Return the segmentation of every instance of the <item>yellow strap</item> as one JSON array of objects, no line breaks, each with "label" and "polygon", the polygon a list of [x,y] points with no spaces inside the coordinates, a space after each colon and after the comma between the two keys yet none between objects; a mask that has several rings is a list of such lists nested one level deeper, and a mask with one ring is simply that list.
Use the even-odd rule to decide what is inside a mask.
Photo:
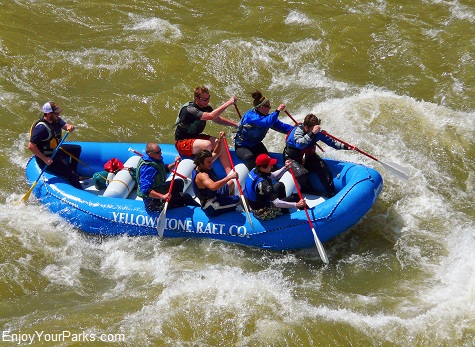
[{"label": "yellow strap", "polygon": [[129,194],[130,194],[130,190],[129,187],[124,181],[120,180],[113,179],[113,180],[108,183],[110,184],[112,182],[119,182],[125,185],[127,189]]}]

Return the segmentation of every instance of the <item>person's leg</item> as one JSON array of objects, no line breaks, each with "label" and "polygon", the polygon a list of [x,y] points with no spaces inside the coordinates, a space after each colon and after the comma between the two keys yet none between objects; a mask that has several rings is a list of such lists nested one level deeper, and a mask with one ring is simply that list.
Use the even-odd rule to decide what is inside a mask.
[{"label": "person's leg", "polygon": [[310,180],[310,176],[308,172],[304,174],[298,177],[297,176],[297,181],[300,186],[300,188],[301,192],[310,194],[315,193],[311,184]]},{"label": "person's leg", "polygon": [[[71,168],[59,158],[53,157],[53,163],[46,168],[46,171],[50,172],[66,180],[73,186],[78,189],[83,190],[83,188],[79,181],[76,173],[72,172]],[[46,164],[40,159],[36,161],[40,164],[42,169]]]},{"label": "person's leg", "polygon": [[[184,182],[181,178],[177,178],[177,175],[176,177],[173,184],[173,188],[171,192],[172,195],[177,194],[182,192],[184,187]],[[168,187],[170,186],[171,182],[172,181],[168,182]]]},{"label": "person's leg", "polygon": [[164,206],[164,201],[160,199],[158,199],[144,198],[143,200],[146,211],[151,212],[160,212],[163,210]]},{"label": "person's leg", "polygon": [[[209,139],[203,139],[199,138],[194,140],[193,145],[193,154],[195,154],[202,150],[208,150],[211,152],[213,151],[217,143],[218,139],[210,135]],[[227,175],[232,169],[232,168],[226,148],[222,148],[219,158],[222,165]]]},{"label": "person's leg", "polygon": [[311,160],[316,162],[312,165],[312,168],[317,174],[323,186],[326,191],[328,197],[332,197],[336,194],[333,179],[331,174],[325,162],[317,155]]},{"label": "person's leg", "polygon": [[282,200],[286,197],[286,189],[284,183],[280,182],[276,182],[273,187],[274,187],[274,191],[275,191],[278,198]]},{"label": "person's leg", "polygon": [[203,211],[209,216],[216,216],[228,212],[235,211],[237,207],[241,202],[240,197],[235,195],[231,196],[219,196],[208,206]]},{"label": "person's leg", "polygon": [[200,207],[201,205],[195,200],[193,198],[190,194],[181,192],[171,196],[169,203],[168,208],[171,209],[184,206],[193,206]]},{"label": "person's leg", "polygon": [[214,147],[213,143],[215,142],[211,140],[212,139],[214,138],[210,137],[210,140],[205,139],[195,139],[193,142],[193,148],[192,150],[193,154],[196,154],[202,150],[207,150],[211,152],[213,151]]},{"label": "person's leg", "polygon": [[[184,185],[184,181],[182,179],[176,178],[173,185],[172,194],[171,199],[170,197],[168,208],[171,209],[178,207],[181,207],[186,205],[197,206],[201,205],[195,201],[189,194],[183,192]],[[169,186],[170,182],[165,183]]]},{"label": "person's leg", "polygon": [[235,182],[234,180],[230,180],[229,182],[228,180],[226,187],[227,185],[228,193],[228,195],[232,195],[229,192],[235,192]]},{"label": "person's leg", "polygon": [[237,157],[241,159],[241,160],[245,165],[248,169],[249,171],[253,169],[255,166],[255,158],[256,158],[250,148],[244,147],[236,147],[236,149],[235,149]]},{"label": "person's leg", "polygon": [[65,154],[68,158],[69,168],[70,166],[71,170],[77,173],[78,163],[79,163],[77,159],[79,159],[81,152],[81,146],[72,144],[64,144],[60,147],[65,149],[63,150],[67,151],[67,153],[60,149],[59,152],[61,152]]},{"label": "person's leg", "polygon": [[298,161],[292,161],[292,162],[291,166],[295,176],[296,180],[300,187],[301,192],[308,193],[313,193],[312,190],[312,186],[310,182],[310,179],[308,169]]}]

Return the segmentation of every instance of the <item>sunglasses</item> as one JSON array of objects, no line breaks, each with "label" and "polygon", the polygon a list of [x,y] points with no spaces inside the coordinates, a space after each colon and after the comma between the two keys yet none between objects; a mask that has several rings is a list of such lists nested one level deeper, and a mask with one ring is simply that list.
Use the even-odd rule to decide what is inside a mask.
[{"label": "sunglasses", "polygon": [[197,97],[198,99],[202,101],[206,101],[210,100],[210,96],[209,96],[206,98]]},{"label": "sunglasses", "polygon": [[155,152],[150,152],[150,154],[156,154],[160,155],[163,153],[161,152],[163,151],[159,150]]}]

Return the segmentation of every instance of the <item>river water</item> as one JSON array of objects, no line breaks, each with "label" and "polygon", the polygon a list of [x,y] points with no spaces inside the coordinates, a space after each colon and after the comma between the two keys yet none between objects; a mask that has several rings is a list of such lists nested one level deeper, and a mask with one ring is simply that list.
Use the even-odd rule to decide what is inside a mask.
[{"label": "river water", "polygon": [[[33,336],[32,345],[218,346],[475,346],[475,212],[474,208],[475,130],[475,4],[469,0],[277,1],[114,1],[62,1],[0,0],[0,162],[3,172],[0,181],[0,345],[9,346]],[[385,162],[393,162],[411,170],[409,181],[400,181],[377,162],[357,152],[336,151],[326,146],[322,155],[366,164],[381,172],[386,184],[372,211],[350,231],[324,245],[331,263],[325,266],[314,249],[283,253],[258,250],[209,240],[164,240],[154,237],[104,239],[87,236],[32,199],[26,204],[16,204],[29,189],[23,172],[30,154],[26,149],[29,128],[44,102],[52,99],[64,108],[63,118],[78,127],[68,140],[94,141],[173,142],[173,124],[180,106],[191,99],[193,88],[203,83],[211,89],[211,105],[217,106],[235,94],[242,113],[251,107],[250,92],[260,88],[275,106],[285,102],[288,111],[300,121],[310,111],[322,118],[324,129]],[[283,136],[270,133],[265,142],[273,151],[282,151]],[[230,107],[224,116],[237,121],[237,113]],[[212,124],[207,130],[215,135],[222,128]]]}]

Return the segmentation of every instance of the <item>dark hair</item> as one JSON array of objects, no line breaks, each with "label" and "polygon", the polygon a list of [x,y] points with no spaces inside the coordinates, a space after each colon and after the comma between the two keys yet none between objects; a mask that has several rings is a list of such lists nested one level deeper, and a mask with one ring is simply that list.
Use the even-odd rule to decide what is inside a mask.
[{"label": "dark hair", "polygon": [[321,121],[321,120],[317,118],[313,113],[306,115],[305,119],[304,120],[303,125],[308,127],[312,127],[316,125],[320,125]]},{"label": "dark hair", "polygon": [[202,150],[196,154],[194,160],[194,164],[197,166],[202,165],[207,157],[212,157],[212,153],[208,150]]},{"label": "dark hair", "polygon": [[253,105],[256,106],[263,102],[265,98],[259,90],[255,90],[257,91],[251,93],[252,98],[254,99],[253,101]]}]

